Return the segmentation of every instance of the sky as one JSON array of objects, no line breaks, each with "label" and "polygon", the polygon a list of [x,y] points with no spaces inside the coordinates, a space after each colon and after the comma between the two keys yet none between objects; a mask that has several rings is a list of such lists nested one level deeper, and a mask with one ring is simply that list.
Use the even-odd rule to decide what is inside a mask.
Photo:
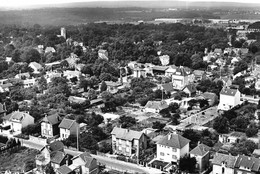
[{"label": "sky", "polygon": [[[81,2],[98,1],[123,1],[121,0],[0,0],[0,7],[24,7],[32,5],[52,4],[66,3],[77,2]],[[253,3],[260,3],[260,1],[258,0],[179,0],[182,1],[188,1],[192,2],[197,1],[202,1],[213,2],[211,1],[218,2],[230,2]],[[146,1],[144,0],[139,0],[141,1]],[[139,1],[138,0],[134,0],[137,1]],[[170,0],[166,0],[168,1]]]}]

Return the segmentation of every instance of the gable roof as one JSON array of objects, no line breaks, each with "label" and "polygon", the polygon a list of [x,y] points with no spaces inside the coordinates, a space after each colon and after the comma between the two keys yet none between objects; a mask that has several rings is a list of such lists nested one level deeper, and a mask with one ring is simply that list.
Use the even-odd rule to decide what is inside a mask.
[{"label": "gable roof", "polygon": [[196,92],[196,88],[194,84],[189,84],[185,86],[182,91],[186,88],[191,92],[189,93],[195,93]]},{"label": "gable roof", "polygon": [[59,125],[59,128],[70,129],[75,123],[76,125],[76,120],[72,120],[70,119],[64,118]]},{"label": "gable roof", "polygon": [[199,70],[194,70],[193,73],[195,76],[201,76],[205,74],[205,71]]},{"label": "gable roof", "polygon": [[146,105],[145,104],[145,108],[157,109],[160,110],[168,108],[168,105],[166,101],[148,101]]},{"label": "gable roof", "polygon": [[4,117],[3,118],[3,119],[11,121],[17,121],[22,122],[24,118],[29,117],[33,119],[35,118],[33,117],[27,113],[23,112],[15,111],[9,114]]},{"label": "gable roof", "polygon": [[258,158],[252,157],[241,155],[239,155],[236,161],[235,167],[238,168],[242,167],[247,168],[248,168],[252,171],[259,171],[260,169],[260,159]]},{"label": "gable roof", "polygon": [[229,168],[233,168],[235,167],[236,157],[234,156],[220,153],[216,153],[214,156],[213,161],[212,159],[212,164],[217,165],[222,165],[222,163],[226,163],[226,166]]},{"label": "gable roof", "polygon": [[70,174],[72,171],[70,168],[65,165],[61,166],[61,167],[57,169],[57,172],[60,174]]},{"label": "gable roof", "polygon": [[66,154],[64,152],[60,151],[53,151],[52,153],[51,151],[50,158],[50,159],[52,163],[61,164],[61,163],[64,159],[66,156]]},{"label": "gable roof", "polygon": [[238,91],[238,90],[235,89],[223,88],[220,93],[220,94],[224,95],[235,96]]},{"label": "gable roof", "polygon": [[144,133],[142,132],[131,130],[122,128],[114,127],[114,128],[111,133],[111,135],[115,135],[117,137],[115,138],[122,139],[132,141],[134,139],[140,139],[141,137]]},{"label": "gable roof", "polygon": [[39,70],[43,68],[42,65],[36,62],[32,62],[28,65],[31,66],[33,66],[37,69]]},{"label": "gable roof", "polygon": [[214,93],[209,92],[205,92],[202,94],[201,95],[204,99],[211,100],[215,100],[213,99],[217,97],[218,96]]},{"label": "gable roof", "polygon": [[162,84],[163,89],[168,92],[170,92],[174,91],[173,83],[164,83],[166,84]]},{"label": "gable roof", "polygon": [[164,66],[155,66],[151,68],[154,70],[159,71],[165,71],[170,67]]},{"label": "gable roof", "polygon": [[158,144],[174,148],[181,149],[191,141],[178,134],[169,134],[167,135],[157,142],[157,144]]},{"label": "gable roof", "polygon": [[61,119],[58,113],[56,113],[54,114],[49,116],[45,116],[42,120],[41,122],[51,123],[49,124],[54,125],[60,123]]},{"label": "gable roof", "polygon": [[91,156],[88,152],[83,152],[85,153],[82,153],[72,158],[72,160],[77,159],[75,158],[80,158],[84,161],[85,165],[84,166],[88,168],[90,168],[92,163],[92,161],[97,160]]},{"label": "gable roof", "polygon": [[202,144],[199,144],[199,145],[195,147],[195,148],[190,151],[190,154],[199,155],[199,156],[203,156],[209,152],[210,151],[210,147],[206,145]]},{"label": "gable roof", "polygon": [[181,66],[179,68],[178,66],[176,70],[173,74],[173,75],[182,76],[188,76],[189,73],[186,71],[189,70]]}]

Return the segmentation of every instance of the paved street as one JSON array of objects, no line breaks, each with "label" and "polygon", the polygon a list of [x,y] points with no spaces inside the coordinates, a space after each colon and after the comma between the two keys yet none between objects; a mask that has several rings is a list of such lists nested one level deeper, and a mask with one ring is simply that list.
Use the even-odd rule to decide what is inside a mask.
[{"label": "paved street", "polygon": [[[102,156],[91,154],[94,158],[96,158],[98,162],[107,166],[107,168],[122,171],[136,173],[141,173],[154,174],[158,174],[162,173],[160,170],[152,168],[139,166],[139,165],[118,160]],[[20,139],[21,142],[23,146],[30,148],[36,149],[38,150],[43,149],[41,148],[45,146],[43,145],[38,143],[40,142],[34,142],[27,140]],[[65,152],[74,156],[78,155],[78,154],[82,153],[82,152],[70,150],[71,149],[65,149]]]}]

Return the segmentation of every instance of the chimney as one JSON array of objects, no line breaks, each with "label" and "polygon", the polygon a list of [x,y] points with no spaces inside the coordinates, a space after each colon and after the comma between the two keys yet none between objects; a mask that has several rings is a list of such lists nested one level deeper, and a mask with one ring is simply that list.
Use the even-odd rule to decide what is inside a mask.
[{"label": "chimney", "polygon": [[168,140],[172,139],[171,138],[171,134],[172,133],[168,134]]}]

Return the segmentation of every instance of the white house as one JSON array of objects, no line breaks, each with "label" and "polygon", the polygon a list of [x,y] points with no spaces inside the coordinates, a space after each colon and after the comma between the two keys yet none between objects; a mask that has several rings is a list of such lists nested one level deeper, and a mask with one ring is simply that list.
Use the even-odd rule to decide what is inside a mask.
[{"label": "white house", "polygon": [[69,80],[74,77],[77,77],[79,80],[80,75],[81,77],[81,72],[79,71],[75,71],[67,70],[63,72],[64,77],[65,77]]},{"label": "white house", "polygon": [[234,174],[235,170],[236,157],[229,154],[229,155],[226,154],[216,153],[212,161],[213,167],[212,174]]},{"label": "white house", "polygon": [[210,151],[210,147],[206,146],[208,145],[201,144],[197,144],[199,145],[190,151],[190,155],[191,157],[195,157],[196,159],[199,171],[202,172],[208,168],[209,166]]},{"label": "white house", "polygon": [[41,73],[39,72],[43,69],[42,65],[36,62],[31,62],[28,66],[32,68],[34,71],[33,73],[37,73],[35,74]]},{"label": "white house", "polygon": [[241,94],[239,90],[238,89],[234,89],[226,88],[225,87],[221,90],[220,95],[220,99],[218,107],[218,110],[228,110],[241,103]]},{"label": "white house", "polygon": [[176,72],[177,68],[175,65],[173,65],[169,66],[169,67],[165,72],[165,76],[171,77],[173,73],[174,74]]},{"label": "white house", "polygon": [[184,155],[189,153],[189,142],[191,141],[185,138],[180,135],[176,134],[169,134],[167,135],[157,142],[157,159],[161,161],[168,162],[168,163],[175,162],[175,163]]},{"label": "white house", "polygon": [[26,79],[22,81],[24,88],[28,88],[34,86],[36,83],[36,78],[31,78],[33,79]]},{"label": "white house", "polygon": [[89,153],[85,152],[72,158],[72,164],[68,166],[71,170],[77,172],[75,173],[88,174],[96,174],[98,173],[98,169],[97,160],[90,155]]},{"label": "white house", "polygon": [[161,110],[168,108],[168,105],[166,101],[148,101],[146,105],[145,106],[145,112],[159,113]]},{"label": "white house", "polygon": [[60,131],[60,138],[61,140],[66,139],[71,135],[73,135],[77,136],[77,135],[79,132],[79,126],[77,122],[75,121],[77,120],[73,120],[65,118],[64,118],[59,125]]},{"label": "white house", "polygon": [[178,67],[174,73],[172,75],[172,81],[173,85],[176,89],[180,89],[180,90],[184,88],[185,86],[194,81],[194,76],[188,68],[182,67]]},{"label": "white house", "polygon": [[25,112],[22,112],[16,111],[6,115],[3,119],[3,121],[2,126],[5,127],[10,126],[10,130],[14,132],[21,132],[22,130],[22,128],[27,127],[29,125],[34,124],[34,117]]}]

